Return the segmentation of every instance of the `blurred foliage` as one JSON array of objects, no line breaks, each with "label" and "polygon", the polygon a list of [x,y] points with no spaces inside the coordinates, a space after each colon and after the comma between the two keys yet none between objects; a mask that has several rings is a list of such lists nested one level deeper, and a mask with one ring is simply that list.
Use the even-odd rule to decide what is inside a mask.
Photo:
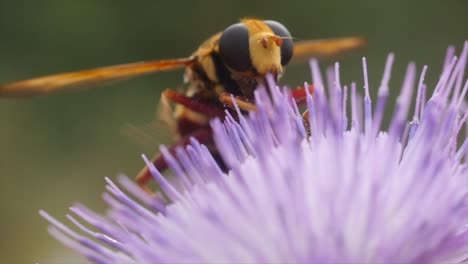
[{"label": "blurred foliage", "polygon": [[[468,0],[428,1],[337,1],[239,1],[136,1],[84,0],[78,1],[46,0],[32,1],[0,1],[0,83],[46,74],[149,59],[183,57],[189,55],[207,37],[246,16],[274,19],[283,22],[297,39],[323,38],[354,35],[368,37],[369,47],[355,54],[340,58],[343,84],[356,80],[362,88],[361,55],[368,58],[371,89],[374,95],[379,84],[387,52],[396,52],[396,60],[390,88],[399,88],[406,65],[410,60],[416,61],[419,71],[424,63],[429,65],[428,81],[431,85],[439,75],[446,47],[454,43],[459,48],[468,36]],[[146,131],[153,140],[148,140],[139,136],[130,137],[121,132],[128,124],[143,125],[153,120],[157,102],[162,89],[179,87],[182,79],[180,71],[152,75],[98,89],[60,94],[24,100],[0,99],[0,169],[1,221],[3,229],[0,245],[1,263],[59,263],[60,256],[75,256],[47,234],[45,222],[36,213],[41,207],[62,219],[70,205],[78,200],[100,211],[105,208],[99,197],[104,185],[103,177],[125,173],[133,177],[143,164],[139,156],[142,152],[153,155],[160,143],[168,143],[165,130],[151,129]],[[295,86],[311,79],[307,65],[289,67],[283,82]],[[82,259],[78,258],[67,263],[80,263]],[[327,60],[321,65],[330,65],[334,60]],[[143,146],[136,142],[149,142]]]}]

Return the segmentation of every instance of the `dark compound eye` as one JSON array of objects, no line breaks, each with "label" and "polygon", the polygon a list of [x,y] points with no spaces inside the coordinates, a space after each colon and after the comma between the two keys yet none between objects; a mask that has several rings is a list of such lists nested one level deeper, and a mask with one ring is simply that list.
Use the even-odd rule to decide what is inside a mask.
[{"label": "dark compound eye", "polygon": [[246,71],[252,68],[252,63],[250,58],[249,45],[249,35],[247,27],[241,23],[236,24],[232,25],[225,29],[222,34],[219,41],[219,49],[220,55],[226,65],[235,70],[242,71]]},{"label": "dark compound eye", "polygon": [[281,47],[281,63],[283,66],[287,64],[289,64],[288,63],[292,57],[293,53],[293,42],[290,34],[286,27],[278,22],[271,20],[267,20],[263,22],[268,25],[277,36],[283,37],[287,37],[288,38],[284,39]]}]

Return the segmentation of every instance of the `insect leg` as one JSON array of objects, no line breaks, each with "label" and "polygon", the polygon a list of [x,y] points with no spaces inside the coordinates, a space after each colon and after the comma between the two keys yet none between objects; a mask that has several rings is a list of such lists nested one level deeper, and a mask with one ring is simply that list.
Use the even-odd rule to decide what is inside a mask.
[{"label": "insect leg", "polygon": [[234,106],[233,99],[237,105],[241,110],[248,111],[257,111],[257,107],[252,103],[247,101],[244,99],[240,97],[234,96],[232,94],[223,92],[219,94],[219,101],[226,105],[227,106],[233,109],[235,108]]},{"label": "insect leg", "polygon": [[[302,106],[306,104],[306,102],[307,94],[305,89],[304,86],[299,86],[291,91],[292,96],[295,100],[298,106]],[[308,89],[311,95],[312,94],[313,94],[314,89],[313,85],[308,85]]]},{"label": "insect leg", "polygon": [[[219,96],[219,100],[223,103],[229,107],[234,109],[233,97],[235,99],[234,100],[241,110],[248,111],[257,111],[256,107],[253,103],[249,102],[242,98],[237,96],[233,96],[232,94],[228,93],[220,93]],[[296,101],[299,106],[304,105],[306,102],[306,97],[307,93],[306,92],[304,86],[300,86],[291,91],[292,95],[292,96]],[[313,85],[308,85],[309,92],[312,94],[314,89]]]},{"label": "insect leg", "polygon": [[223,109],[214,105],[212,105],[197,101],[196,99],[189,97],[181,93],[168,89],[166,89],[162,94],[165,98],[177,104],[183,105],[185,107],[191,110],[202,114],[209,118],[221,117],[221,118],[225,116]]}]

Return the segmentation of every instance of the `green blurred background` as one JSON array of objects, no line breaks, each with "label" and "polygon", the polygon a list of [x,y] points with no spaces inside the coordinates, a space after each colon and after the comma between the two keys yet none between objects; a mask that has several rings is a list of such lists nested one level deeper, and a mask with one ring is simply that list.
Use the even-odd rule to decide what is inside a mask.
[{"label": "green blurred background", "polygon": [[[340,58],[343,84],[355,80],[362,88],[361,55],[368,58],[371,89],[374,95],[379,84],[387,52],[394,51],[396,56],[391,88],[398,89],[408,60],[416,60],[419,71],[424,63],[429,65],[428,83],[432,84],[438,76],[447,46],[453,44],[459,49],[468,35],[468,0],[428,1],[338,1],[334,0],[312,1],[202,1],[136,1],[84,0],[78,1],[46,0],[34,1],[0,1],[0,83],[47,74],[150,59],[183,57],[189,55],[205,39],[244,16],[251,16],[278,20],[287,26],[294,37],[302,39],[359,35],[369,38],[369,47],[355,54]],[[145,129],[150,138],[123,133],[130,123],[140,127],[154,120],[156,106],[162,89],[181,86],[182,71],[156,74],[96,89],[22,100],[0,99],[0,180],[1,214],[0,263],[80,263],[84,261],[49,236],[46,231],[47,223],[36,214],[40,207],[63,219],[70,205],[79,201],[101,212],[105,208],[100,199],[104,184],[103,176],[115,177],[119,172],[133,176],[142,166],[141,153],[152,155],[160,143],[168,143],[166,130]],[[290,66],[282,82],[294,86],[310,80],[308,65]],[[327,60],[322,65],[332,64],[334,60]]]}]

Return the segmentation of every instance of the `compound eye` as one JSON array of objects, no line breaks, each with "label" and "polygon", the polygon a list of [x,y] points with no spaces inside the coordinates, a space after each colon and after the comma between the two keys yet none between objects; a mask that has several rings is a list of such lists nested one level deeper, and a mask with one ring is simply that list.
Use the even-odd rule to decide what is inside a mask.
[{"label": "compound eye", "polygon": [[281,63],[283,66],[289,63],[293,55],[293,42],[290,34],[287,28],[279,22],[271,20],[267,20],[263,22],[271,28],[271,29],[277,36],[284,37],[281,48]]},{"label": "compound eye", "polygon": [[236,24],[232,25],[225,29],[222,34],[219,41],[219,49],[220,55],[226,65],[235,70],[240,71],[245,71],[250,70],[253,66],[250,58],[249,45],[249,35],[247,27],[241,23]]}]

